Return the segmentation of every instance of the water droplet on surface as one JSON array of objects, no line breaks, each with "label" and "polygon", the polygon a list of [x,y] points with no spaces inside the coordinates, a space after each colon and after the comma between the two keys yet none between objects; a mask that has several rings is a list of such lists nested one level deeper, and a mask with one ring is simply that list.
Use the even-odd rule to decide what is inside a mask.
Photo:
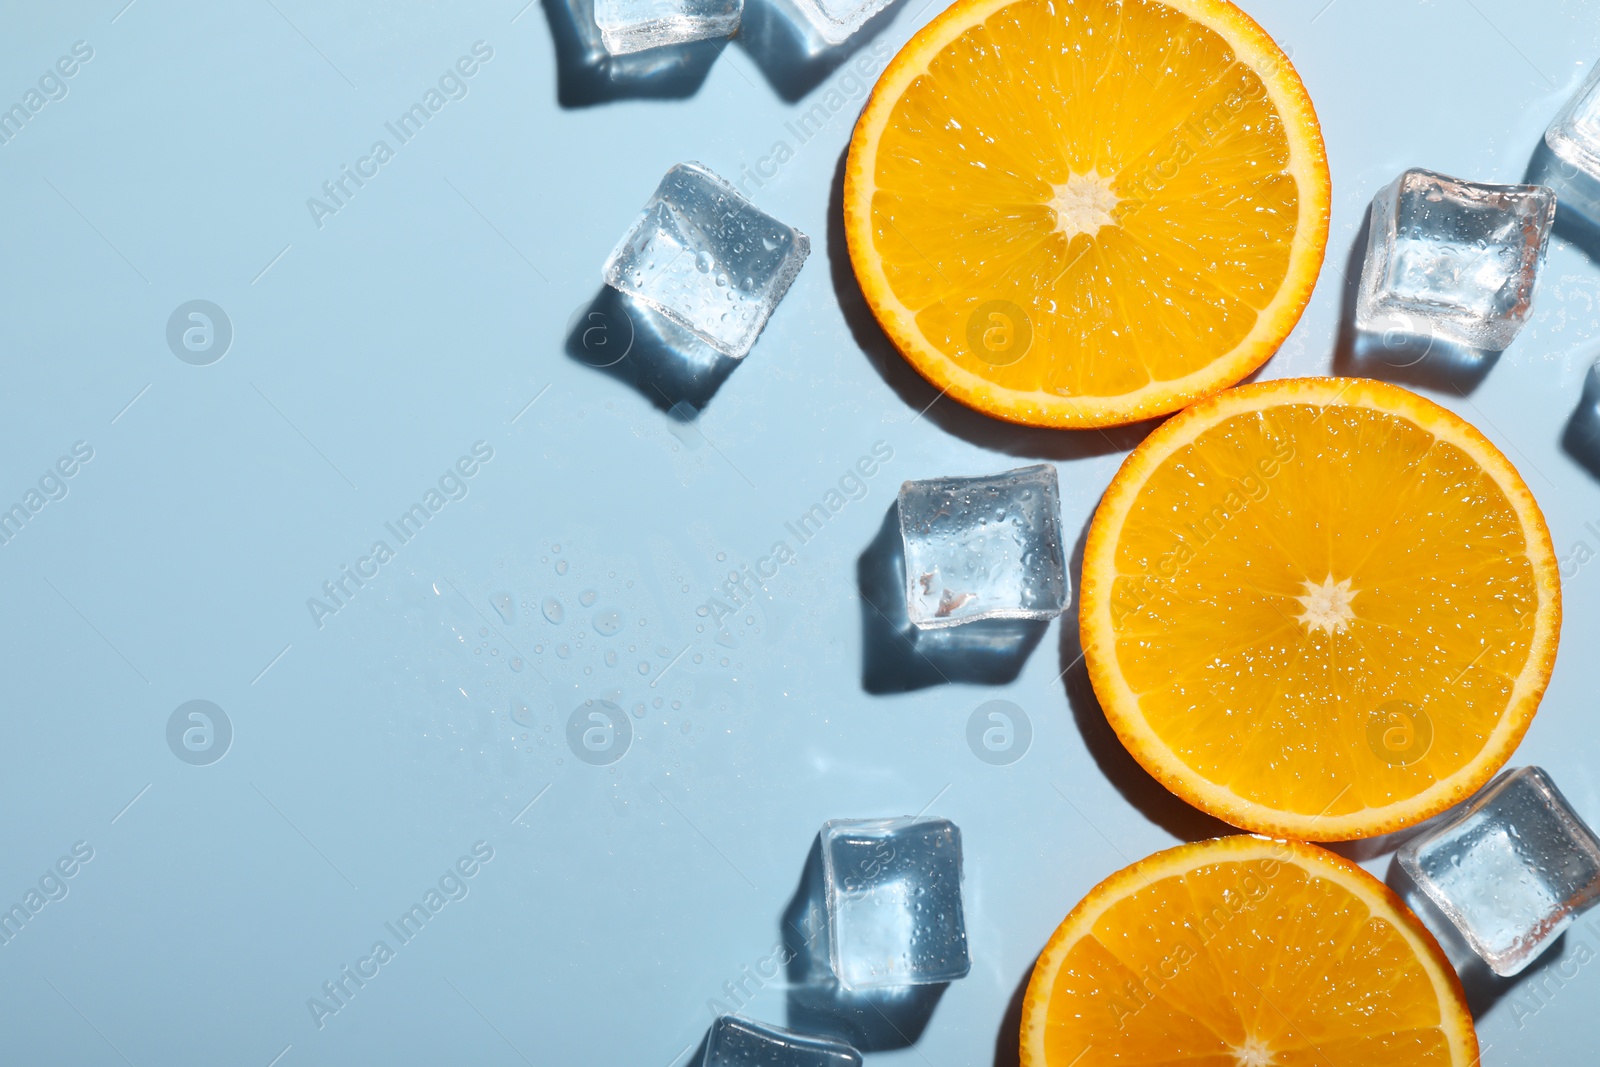
[{"label": "water droplet on surface", "polygon": [[523,668],[523,659],[519,656],[512,656],[509,661],[509,665],[512,670],[520,672]]},{"label": "water droplet on surface", "polygon": [[695,265],[698,271],[702,273],[709,273],[715,263],[714,259],[708,251],[701,250],[695,257]]},{"label": "water droplet on surface", "polygon": [[642,675],[647,675],[650,671],[650,663],[641,661],[638,666],[639,673]]},{"label": "water droplet on surface", "polygon": [[570,646],[564,643],[557,647],[557,655],[561,658],[565,659],[570,657],[571,651]]},{"label": "water droplet on surface", "polygon": [[598,598],[598,594],[592,589],[586,589],[579,594],[579,601],[582,606],[587,607],[592,606]]},{"label": "water droplet on surface", "polygon": [[510,593],[497,595],[494,599],[494,606],[505,622],[510,623],[515,622],[516,612],[515,600]]},{"label": "water droplet on surface", "polygon": [[567,573],[568,569],[568,564],[566,560],[562,559],[556,562],[555,569],[557,573],[563,575]]},{"label": "water droplet on surface", "polygon": [[593,626],[597,633],[606,637],[614,636],[622,630],[623,624],[619,613],[611,611],[598,614],[593,618]]},{"label": "water droplet on surface", "polygon": [[554,597],[549,597],[543,602],[542,611],[545,617],[550,623],[558,625],[564,621],[565,612],[560,600]]}]

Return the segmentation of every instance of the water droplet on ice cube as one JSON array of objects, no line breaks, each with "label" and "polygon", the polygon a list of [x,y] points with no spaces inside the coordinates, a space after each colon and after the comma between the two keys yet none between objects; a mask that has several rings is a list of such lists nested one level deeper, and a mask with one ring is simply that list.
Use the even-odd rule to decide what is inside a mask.
[{"label": "water droplet on ice cube", "polygon": [[[648,204],[647,248],[623,247],[606,262],[605,275],[607,283],[668,312],[718,352],[736,359],[746,354],[809,252],[809,240],[742,199],[724,180],[696,164],[681,164],[667,171]],[[716,298],[719,292],[744,303],[739,314],[726,321],[720,320],[722,301]],[[747,275],[752,281],[739,297],[732,296]],[[659,267],[640,272],[640,261],[656,261]]]}]

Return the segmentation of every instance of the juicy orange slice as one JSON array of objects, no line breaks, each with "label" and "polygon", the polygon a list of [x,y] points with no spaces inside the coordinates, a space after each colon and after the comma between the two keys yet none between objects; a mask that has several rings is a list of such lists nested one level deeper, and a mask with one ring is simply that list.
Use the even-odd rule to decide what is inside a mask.
[{"label": "juicy orange slice", "polygon": [[1536,502],[1511,464],[1482,434],[1450,411],[1396,386],[1357,379],[1274,380],[1224,392],[1167,421],[1130,454],[1101,501],[1087,534],[1081,590],[1080,634],[1095,692],[1112,726],[1136,758],[1175,793],[1236,826],[1313,841],[1374,836],[1411,825],[1469,796],[1506,761],[1530,723],[1553,667],[1562,614],[1551,537]]},{"label": "juicy orange slice", "polygon": [[844,185],[845,228],[852,262],[868,303],[900,351],[927,379],[967,405],[1012,422],[1061,427],[1110,426],[1171,412],[1240,380],[1276,352],[1309,300],[1325,250],[1331,189],[1320,129],[1309,98],[1284,53],[1250,18],[1226,0],[960,0],[914,36],[882,74],[853,134]]},{"label": "juicy orange slice", "polygon": [[1432,936],[1384,885],[1358,867],[1314,845],[1241,836],[1184,845],[1156,854],[1109,877],[1073,909],[1046,945],[1026,990],[1021,1027],[1021,1067],[1134,1067],[1179,1064],[1190,1067],[1477,1067],[1477,1040],[1459,981]]}]

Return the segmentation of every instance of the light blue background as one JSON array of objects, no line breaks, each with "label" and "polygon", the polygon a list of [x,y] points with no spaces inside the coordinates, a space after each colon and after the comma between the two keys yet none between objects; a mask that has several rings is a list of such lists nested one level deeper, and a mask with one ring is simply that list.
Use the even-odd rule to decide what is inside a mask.
[{"label": "light blue background", "polygon": [[[80,39],[95,56],[0,154],[5,267],[0,309],[0,502],[16,501],[78,440],[95,456],[0,554],[4,696],[0,904],[20,898],[78,840],[95,855],[0,954],[0,1060],[78,1064],[597,1063],[673,1067],[698,1040],[724,984],[770,955],[812,838],[825,818],[936,811],[965,832],[972,975],[948,989],[917,1047],[874,1057],[887,1065],[1009,1062],[1014,995],[1048,934],[1085,891],[1116,868],[1208,826],[1135,774],[1092,708],[1074,636],[1056,624],[1009,687],[941,686],[888,697],[863,693],[856,565],[903,479],[1057,463],[1066,529],[1075,539],[1136,433],[1025,433],[967,413],[937,395],[845,318],[835,280],[850,294],[831,194],[860,95],[834,77],[794,105],[772,89],[745,48],[729,47],[692,98],[559,108],[550,25],[539,3],[108,2],[7,5],[0,40],[0,103],[10,104]],[[1486,0],[1254,0],[1246,6],[1292,54],[1322,118],[1335,184],[1329,260],[1307,314],[1265,375],[1330,373],[1350,248],[1372,194],[1407,165],[1493,181],[1519,180],[1542,129],[1600,52],[1600,4]],[[753,351],[691,427],[672,422],[638,392],[561,352],[568,319],[596,293],[601,262],[668,165],[693,158],[736,178],[832,87],[849,102],[761,189],[758,205],[811,235],[814,253]],[[1600,569],[1571,562],[1578,541],[1600,551],[1600,486],[1558,443],[1594,355],[1600,266],[1558,238],[1543,272],[1534,321],[1473,392],[1428,391],[1479,427],[1516,462],[1544,508],[1565,566],[1566,623],[1556,675],[1516,761],[1543,764],[1591,821],[1600,817],[1590,646],[1600,628]],[[1600,969],[1568,962],[1565,982],[1515,986],[1479,1020],[1487,1064],[1588,1062]],[[894,458],[718,638],[698,613],[730,567],[754,562],[878,440]],[[469,886],[320,1030],[305,1005],[478,840],[495,850]],[[494,50],[468,87],[319,230],[305,204],[480,39]],[[480,440],[494,458],[343,610],[317,627],[305,604]],[[626,757],[607,768],[578,762],[562,740],[568,712],[590,697],[645,709]],[[186,766],[166,748],[166,718],[189,699],[214,700],[232,719],[232,751],[210,767]],[[163,336],[172,309],[199,297],[225,308],[235,332],[225,359],[203,368],[176,360]],[[1027,709],[1033,747],[1006,768],[977,760],[964,740],[970,711],[997,696]],[[936,10],[911,0],[880,32],[896,48]],[[747,1010],[782,1022],[784,992],[770,983]],[[600,609],[622,612],[624,633],[603,639],[588,624]],[[491,604],[509,592],[521,614],[505,625]],[[561,628],[538,612],[550,595],[565,601]],[[532,708],[531,727],[507,718],[515,700]]]}]

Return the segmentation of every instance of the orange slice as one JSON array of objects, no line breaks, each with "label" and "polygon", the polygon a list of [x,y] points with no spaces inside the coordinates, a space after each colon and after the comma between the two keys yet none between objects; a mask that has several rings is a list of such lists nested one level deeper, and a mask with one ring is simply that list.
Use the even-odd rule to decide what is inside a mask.
[{"label": "orange slice", "polygon": [[1087,534],[1081,589],[1080,634],[1093,686],[1108,719],[1136,759],[1173,791],[1219,818],[1249,829],[1314,841],[1380,835],[1419,822],[1474,793],[1507,760],[1531,721],[1554,664],[1561,614],[1557,566],[1547,526],[1529,490],[1506,458],[1476,429],[1446,409],[1397,386],[1354,378],[1272,380],[1224,392],[1167,421],[1131,453],[1104,495]]},{"label": "orange slice", "polygon": [[1258,25],[1227,0],[959,0],[911,39],[882,75],[855,129],[845,174],[844,213],[849,252],[866,300],[903,355],[929,381],[971,407],[1014,422],[1055,427],[1107,426],[1169,413],[1240,380],[1276,352],[1310,298],[1324,254],[1329,216],[1329,174],[1318,121],[1302,84],[1284,54]]},{"label": "orange slice", "polygon": [[1355,865],[1313,845],[1240,836],[1184,845],[1158,853],[1109,877],[1072,910],[1043,949],[1026,992],[1021,1025],[1021,1067],[1267,1067],[1476,1067],[1479,1047],[1459,981],[1429,931],[1382,883]]}]

